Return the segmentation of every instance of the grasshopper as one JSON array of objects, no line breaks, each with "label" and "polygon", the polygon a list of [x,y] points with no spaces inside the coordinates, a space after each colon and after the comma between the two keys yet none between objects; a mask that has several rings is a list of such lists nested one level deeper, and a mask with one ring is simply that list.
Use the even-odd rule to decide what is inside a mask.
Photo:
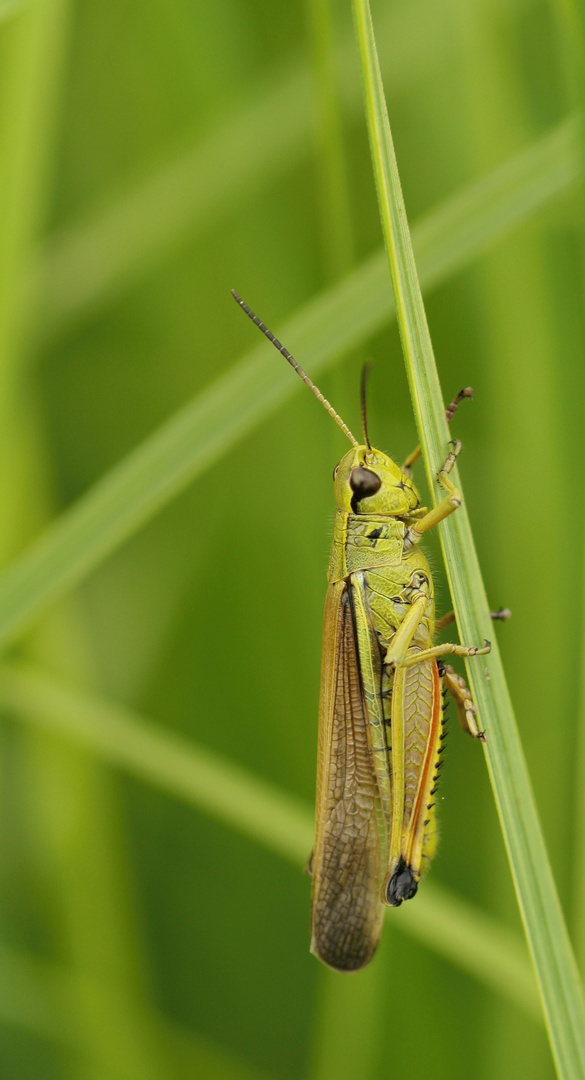
[{"label": "grasshopper", "polygon": [[[319,723],[315,845],[308,869],[312,876],[312,952],[329,967],[341,971],[358,971],[372,959],[380,938],[385,905],[396,907],[416,894],[419,882],[435,853],[437,838],[433,798],[438,782],[443,731],[443,688],[453,695],[463,728],[476,738],[485,741],[466,682],[439,659],[449,654],[468,657],[489,653],[491,645],[433,644],[435,633],[453,621],[453,612],[436,622],[432,576],[428,562],[418,547],[422,537],[461,506],[461,497],[450,476],[462,444],[455,439],[437,476],[446,496],[431,510],[423,507],[410,473],[421,452],[418,446],[401,467],[369,443],[365,402],[365,368],[362,378],[362,445],[292,356],[234,291],[237,303],[285,357],[353,445],[333,471],[336,512],[324,614]],[[466,387],[445,410],[448,421],[471,389]],[[509,613],[501,609],[493,618],[506,618]]]}]

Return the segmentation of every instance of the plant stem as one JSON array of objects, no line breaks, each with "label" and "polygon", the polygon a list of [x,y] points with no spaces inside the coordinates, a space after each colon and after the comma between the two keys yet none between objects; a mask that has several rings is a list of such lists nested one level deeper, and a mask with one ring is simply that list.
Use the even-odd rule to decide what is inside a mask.
[{"label": "plant stem", "polygon": [[[531,786],[497,646],[484,662],[470,661],[467,671],[478,710],[488,732],[486,757],[518,900],[539,983],[552,1050],[559,1076],[576,1078],[585,1076],[585,1013],[581,986],[545,847]],[[363,73],[366,111],[383,231],[389,259],[399,327],[430,489],[438,493],[435,476],[446,454],[449,437],[443,403],[412,247],[381,79],[368,0],[352,0]],[[461,640],[472,643],[491,636],[489,610],[466,510],[463,506],[440,526],[441,539]]]}]

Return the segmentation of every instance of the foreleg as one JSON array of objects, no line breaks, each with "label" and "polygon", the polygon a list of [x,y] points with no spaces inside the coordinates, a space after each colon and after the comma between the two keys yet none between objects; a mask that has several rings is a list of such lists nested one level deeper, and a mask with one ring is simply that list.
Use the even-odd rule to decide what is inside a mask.
[{"label": "foreleg", "polygon": [[[445,413],[447,422],[450,423],[457,409],[460,402],[466,398],[473,399],[473,392],[471,387],[466,387],[458,393],[451,403],[446,406]],[[412,468],[416,462],[420,459],[422,452],[419,444],[415,449],[405,460],[401,467],[403,472],[410,477],[412,474]]]},{"label": "foreleg", "polygon": [[452,440],[453,449],[448,455],[437,477],[438,481],[447,493],[446,497],[435,507],[424,515],[421,519],[409,528],[405,540],[405,551],[416,545],[420,540],[424,533],[433,528],[457,509],[461,504],[461,496],[459,491],[451,481],[450,475],[462,447],[460,441]]}]

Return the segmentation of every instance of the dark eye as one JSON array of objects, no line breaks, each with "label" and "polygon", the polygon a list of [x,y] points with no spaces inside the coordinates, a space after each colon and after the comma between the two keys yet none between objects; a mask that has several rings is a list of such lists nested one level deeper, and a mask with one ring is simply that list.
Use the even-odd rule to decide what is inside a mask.
[{"label": "dark eye", "polygon": [[381,479],[377,474],[362,466],[358,466],[352,470],[350,477],[350,485],[354,493],[354,497],[351,504],[358,503],[363,499],[376,493],[381,488]]}]

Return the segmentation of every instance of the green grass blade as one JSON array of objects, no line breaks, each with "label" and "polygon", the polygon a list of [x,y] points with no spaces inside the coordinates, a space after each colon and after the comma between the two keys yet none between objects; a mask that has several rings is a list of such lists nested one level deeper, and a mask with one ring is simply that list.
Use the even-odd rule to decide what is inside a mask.
[{"label": "green grass blade", "polygon": [[[22,369],[29,339],[31,321],[25,303],[30,268],[44,216],[56,124],[58,120],[63,62],[69,34],[69,0],[31,0],[14,11],[13,16],[0,24],[0,233],[2,239],[0,257],[0,562],[5,563],[30,535],[39,518],[39,498],[27,443],[30,427]],[[26,503],[30,492],[31,504]]]},{"label": "green grass blade", "polygon": [[[108,1075],[157,1079],[170,1073],[156,1063],[157,1055],[146,1026],[136,1030],[130,1016],[124,1016],[116,992],[123,980],[129,987],[136,970],[120,928],[127,910],[127,894],[112,867],[116,866],[111,815],[101,812],[105,803],[96,774],[103,769],[61,743],[58,752],[44,734],[19,731],[11,769],[2,772],[2,811],[26,816],[23,863],[30,891],[36,895],[29,925],[35,927],[49,947],[69,956],[72,978],[80,975],[67,1022],[77,1029],[79,1052],[108,1058]],[[2,24],[0,35],[0,226],[2,245],[0,257],[0,561],[4,562],[44,521],[49,497],[50,455],[39,428],[35,393],[25,370],[33,320],[25,303],[31,260],[52,194],[52,164],[61,139],[54,141],[61,115],[61,90],[65,71],[69,69],[68,48],[72,6],[68,0],[30,0]],[[79,631],[66,643],[64,610],[59,611],[59,629],[52,621],[51,660],[75,667],[83,648]],[[15,979],[8,989],[11,972],[3,969],[0,1017],[26,1007],[34,1025],[35,1004],[21,993]],[[108,968],[111,1001],[87,999],[82,981],[97,956],[95,967]],[[4,877],[11,893],[23,879],[5,850]],[[47,645],[47,637],[27,642],[27,650],[39,655]],[[5,910],[6,924],[14,932],[17,922],[9,900]],[[62,820],[76,823],[64,836]],[[2,1052],[3,1061],[12,1056],[5,1042]],[[19,1067],[6,1065],[2,1070],[19,1074]]]},{"label": "green grass blade", "polygon": [[44,243],[34,275],[33,292],[40,299],[42,332],[49,335],[94,312],[184,248],[198,232],[208,228],[257,189],[261,177],[275,179],[289,167],[290,157],[310,146],[311,104],[310,83],[306,69],[299,68],[281,79],[269,95],[260,86],[247,106],[200,143],[177,155],[140,182],[113,193],[99,205],[87,211],[85,217],[64,226]]},{"label": "green grass blade", "polygon": [[[304,802],[213,752],[165,730],[132,711],[63,684],[35,668],[4,665],[0,668],[0,709],[33,726],[60,736],[191,806],[300,867],[305,861],[313,840],[313,813]],[[426,884],[424,897],[408,911],[388,913],[394,927],[404,930],[472,976],[487,984],[534,1018],[541,1018],[533,978],[521,940],[491,917],[481,912],[432,881]]]},{"label": "green grass blade", "polygon": [[[583,902],[585,898],[585,651],[582,645],[581,655],[578,714],[579,722],[575,761],[575,777],[574,855],[573,860],[574,872],[572,914],[573,937],[576,955],[582,975],[585,971],[585,929],[583,917]],[[582,602],[582,610],[585,615],[585,595]]]},{"label": "green grass blade", "polygon": [[[120,463],[50,527],[0,578],[0,646],[9,643],[54,601],[81,580],[113,550],[288,397],[300,388],[284,364],[277,363],[268,344],[260,344]],[[479,256],[502,235],[568,188],[579,175],[580,159],[578,154],[575,120],[570,120],[495,172],[448,201],[422,221],[413,234],[423,285],[429,289]],[[383,252],[369,259],[351,276],[302,308],[280,331],[281,338],[295,351],[314,377],[345,352],[360,344],[390,320],[395,309],[387,284],[387,269]],[[436,440],[434,461],[438,461],[445,443]],[[226,317],[232,301],[226,297]]]},{"label": "green grass blade", "polygon": [[127,709],[60,683],[34,668],[16,668],[5,665],[0,668],[0,705],[4,711],[14,711],[22,719],[66,738],[110,763],[123,768],[144,781],[184,801],[277,854],[300,866],[305,862],[312,844],[313,814],[302,801],[275,788],[258,777],[251,777],[244,769],[211,751],[191,744],[187,740],[162,729]]},{"label": "green grass blade", "polygon": [[0,24],[17,13],[25,4],[30,3],[30,0],[1,0],[0,5]]},{"label": "green grass blade", "polygon": [[354,264],[354,247],[352,233],[351,207],[343,133],[343,120],[339,90],[341,82],[335,48],[338,20],[334,15],[331,0],[306,0],[306,8],[312,59],[315,108],[315,143],[319,189],[320,230],[322,238],[322,258],[325,283],[340,279]]},{"label": "green grass blade", "polygon": [[[3,944],[0,948],[0,967],[2,974],[0,985],[0,1021],[3,1025],[20,1029],[75,1052],[83,1063],[83,1075],[124,1079],[143,1078],[139,1068],[112,1072],[112,1060],[107,1051],[107,1045],[98,1048],[95,1057],[87,1047],[82,1026],[71,1023],[79,1008],[80,981],[78,972],[18,951]],[[83,991],[93,1002],[96,1010],[109,1014],[112,996],[117,1000],[118,1016],[131,1016],[136,1026],[155,1033],[171,1069],[166,1080],[192,1080],[194,1076],[211,1077],[215,1080],[269,1080],[267,1075],[259,1072],[236,1059],[225,1050],[208,1042],[148,1007],[139,1007],[130,995],[121,996],[119,989],[93,979],[85,979]]]},{"label": "green grass blade", "polygon": [[[575,757],[574,804],[574,843],[572,865],[573,873],[571,915],[570,923],[576,958],[583,978],[585,975],[585,922],[583,915],[585,900],[585,651],[583,637],[585,606],[585,593],[581,601],[581,634],[577,741]],[[585,101],[585,7],[580,0],[556,0],[553,7],[561,34],[566,69],[570,75],[571,97],[581,109]],[[582,264],[585,253],[585,230],[581,211],[578,236]],[[581,140],[581,153],[585,158],[585,140]]]},{"label": "green grass blade", "polygon": [[[241,212],[242,202],[289,172],[291,160],[300,161],[310,152],[313,117],[310,75],[305,62],[287,69],[278,68],[268,89],[262,79],[239,110],[205,139],[167,159],[147,177],[109,194],[77,220],[68,223],[47,239],[34,275],[34,294],[41,300],[41,334],[57,333],[112,300],[190,244],[196,236],[227,215]],[[399,90],[447,63],[461,46],[449,19],[434,19],[434,0],[404,0],[383,15],[384,40],[389,43],[388,76]],[[358,68],[354,61],[354,42],[348,38],[338,49],[338,70],[342,72],[343,109],[350,117],[361,108]],[[531,5],[531,0],[509,0],[505,13]],[[392,46],[398,39],[402,43],[398,53]]]},{"label": "green grass blade", "polygon": [[[533,970],[527,959],[525,943],[519,936],[493,917],[476,908],[471,908],[469,903],[444,886],[437,887],[434,881],[425,882],[425,887],[417,896],[417,904],[403,905],[405,928],[422,944],[436,952],[451,963],[455,963],[469,974],[481,970],[483,982],[501,995],[502,974],[500,965],[502,956],[507,956],[507,997],[540,1024],[544,1022],[542,1009]],[[422,914],[416,911],[422,906]]]},{"label": "green grass blade", "polygon": [[[486,661],[467,665],[476,703],[488,731],[487,761],[521,911],[540,986],[553,1054],[560,1077],[576,1078],[585,1076],[585,1012],[580,982],[553,879],[497,647]],[[444,408],[411,244],[377,58],[368,0],[354,0],[354,13],[364,78],[366,109],[383,228],[390,264],[400,330],[429,482],[437,493],[435,475],[445,454],[449,436],[444,414]],[[462,641],[475,641],[491,635],[488,606],[467,516],[464,508],[441,526],[441,538]]]},{"label": "green grass blade", "polygon": [[381,1076],[380,1065],[384,1050],[379,1033],[384,1030],[386,1004],[384,989],[387,953],[361,972],[359,979],[341,978],[336,973],[326,969],[319,972],[318,994],[315,1011],[317,1020],[307,1080],[354,1080],[359,1076],[360,1080],[377,1080]]}]

